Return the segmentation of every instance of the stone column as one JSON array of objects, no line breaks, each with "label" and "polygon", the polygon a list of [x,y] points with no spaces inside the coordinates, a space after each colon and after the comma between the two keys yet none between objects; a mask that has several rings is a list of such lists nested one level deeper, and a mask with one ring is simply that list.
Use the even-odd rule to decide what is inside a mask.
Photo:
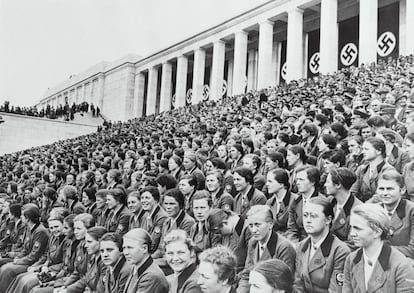
[{"label": "stone column", "polygon": [[360,13],[359,17],[360,21],[359,30],[359,64],[369,64],[377,61],[377,36],[378,28],[377,30],[378,12],[378,0],[372,0],[370,1],[359,1],[360,7]]},{"label": "stone column", "polygon": [[104,104],[104,91],[105,79],[103,75],[100,75],[98,81],[98,105],[102,113],[103,108]]},{"label": "stone column", "polygon": [[337,70],[338,58],[338,25],[337,20],[338,0],[322,0],[321,3],[320,33],[320,68],[319,72],[323,74],[331,73]]},{"label": "stone column", "polygon": [[133,107],[134,107],[133,115],[138,118],[143,116],[143,105],[144,101],[145,83],[145,76],[142,72],[138,72],[135,76],[134,93],[134,103]]},{"label": "stone column", "polygon": [[83,101],[87,101],[90,106],[91,101],[89,100],[88,102],[86,94],[86,88],[85,84],[82,84],[83,92],[82,90],[83,94]]},{"label": "stone column", "polygon": [[210,84],[210,100],[219,100],[222,96],[222,89],[224,74],[224,70],[225,48],[225,42],[220,40],[214,42],[213,47],[212,73],[212,76]]},{"label": "stone column", "polygon": [[193,75],[193,85],[192,104],[194,104],[198,103],[203,100],[202,93],[204,84],[205,65],[205,61],[206,53],[204,49],[198,48],[200,49],[195,50],[194,53]]},{"label": "stone column", "polygon": [[241,94],[245,92],[245,85],[247,54],[248,32],[244,31],[240,31],[235,34],[234,60],[233,86],[233,94],[236,95]]},{"label": "stone column", "polygon": [[232,96],[233,94],[233,81],[234,67],[234,63],[233,59],[230,59],[228,62],[227,82],[227,91],[226,95],[228,96]]},{"label": "stone column", "polygon": [[406,37],[406,42],[405,51],[406,49],[405,55],[407,55],[414,54],[414,38],[411,29],[413,29],[414,27],[414,1],[410,0],[406,0],[406,17],[405,15],[406,21],[406,32],[405,39]]},{"label": "stone column", "polygon": [[259,53],[258,60],[258,82],[257,89],[262,89],[267,87],[273,84],[271,77],[272,68],[271,67],[272,63],[273,43],[273,22],[269,21],[265,21],[259,24],[259,44],[258,55]]},{"label": "stone column", "polygon": [[257,67],[256,51],[253,49],[248,51],[248,64],[247,83],[247,90],[254,90],[255,88],[256,81],[257,75],[256,69]]},{"label": "stone column", "polygon": [[149,69],[148,78],[147,100],[146,110],[146,114],[147,116],[153,114],[155,114],[156,102],[157,81],[158,73],[158,68],[154,67],[153,67]]},{"label": "stone column", "polygon": [[295,8],[288,12],[287,39],[287,57],[286,55],[287,63],[287,68],[286,81],[288,82],[302,78],[304,76],[303,69],[304,58],[304,54],[303,47],[304,49],[303,16],[303,9]]},{"label": "stone column", "polygon": [[171,109],[172,85],[172,67],[171,63],[167,62],[166,62],[162,64],[161,89],[160,96],[160,112],[162,112],[167,111]]},{"label": "stone column", "polygon": [[175,108],[185,106],[186,94],[187,69],[188,67],[188,58],[185,56],[179,56],[177,59],[177,64],[176,85],[176,89]]},{"label": "stone column", "polygon": [[271,85],[277,85],[277,80],[278,64],[278,56],[279,42],[275,42],[273,45],[272,53],[271,72]]}]

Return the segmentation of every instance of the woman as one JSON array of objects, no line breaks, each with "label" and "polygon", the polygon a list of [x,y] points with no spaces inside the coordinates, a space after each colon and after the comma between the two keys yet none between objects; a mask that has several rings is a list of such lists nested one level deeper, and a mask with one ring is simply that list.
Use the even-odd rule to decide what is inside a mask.
[{"label": "woman", "polygon": [[95,183],[95,176],[94,172],[90,171],[83,171],[81,177],[81,185],[79,188],[79,194],[82,198],[84,190],[87,188],[94,188],[96,191],[97,187]]},{"label": "woman", "polygon": [[184,207],[185,212],[191,216],[193,216],[192,205],[191,207],[192,199],[192,198],[197,189],[197,179],[194,175],[190,174],[188,175],[183,175],[180,180],[178,184],[178,188],[184,196],[185,198],[185,209]]},{"label": "woman", "polygon": [[152,240],[153,247],[151,248],[154,252],[157,249],[160,241],[161,233],[162,228],[164,223],[168,216],[164,210],[159,204],[160,199],[160,195],[159,190],[155,187],[150,186],[145,188],[141,192],[141,198],[142,210],[144,211],[144,215],[140,224],[143,229],[150,233]]},{"label": "woman", "polygon": [[194,218],[197,222],[191,227],[190,234],[190,238],[194,241],[196,252],[200,252],[207,248],[211,246],[210,240],[210,236],[207,229],[206,225],[206,221],[209,213],[212,207],[212,200],[210,194],[206,190],[202,190],[196,192],[192,199],[192,205]]},{"label": "woman", "polygon": [[93,215],[95,219],[99,216],[100,212],[96,202],[96,191],[95,187],[91,187],[93,188],[84,188],[82,194],[82,203],[85,207],[86,208],[86,212]]},{"label": "woman", "polygon": [[107,207],[106,204],[106,198],[107,190],[105,189],[101,189],[97,191],[95,195],[96,199],[96,207],[97,215],[95,219],[96,219],[96,224],[99,226],[105,226],[106,223],[106,219],[110,211]]},{"label": "woman", "polygon": [[117,233],[107,233],[101,237],[100,244],[100,252],[103,264],[106,266],[106,272],[102,280],[104,287],[103,293],[123,293],[128,278],[131,271],[131,265],[126,261],[125,257],[122,252],[123,250],[123,240],[121,235]]},{"label": "woman", "polygon": [[[153,254],[153,258],[161,258],[164,256],[164,252],[165,244],[163,239],[170,231],[176,229],[180,229],[185,230],[189,235],[191,228],[195,222],[193,218],[188,215],[184,210],[184,205],[185,201],[184,196],[179,189],[175,188],[167,191],[164,197],[163,202],[163,206],[168,216],[163,225],[161,232],[160,242],[159,243],[158,248]],[[163,261],[160,261],[159,264],[164,265]]]},{"label": "woman", "polygon": [[243,167],[250,169],[253,175],[254,183],[254,187],[259,190],[263,191],[266,181],[265,177],[260,173],[262,162],[259,156],[254,154],[248,154],[243,157]]},{"label": "woman", "polygon": [[182,170],[182,159],[179,157],[175,155],[174,155],[170,158],[169,159],[168,164],[168,168],[170,172],[170,174],[174,176],[174,178],[178,181],[180,178],[183,171]]},{"label": "woman", "polygon": [[36,205],[28,203],[23,206],[21,219],[26,226],[27,230],[22,250],[9,253],[9,257],[14,258],[9,262],[3,265],[0,269],[0,292],[5,292],[8,287],[18,275],[27,271],[27,268],[37,262],[46,251],[49,238],[48,232],[45,227],[41,224],[40,219],[41,214],[39,209]]},{"label": "woman", "polygon": [[43,193],[42,202],[41,217],[41,221],[47,228],[49,214],[53,208],[60,206],[60,205],[57,200],[57,195],[56,190],[50,187],[46,187]]},{"label": "woman", "polygon": [[51,235],[49,240],[47,253],[36,263],[29,267],[26,273],[19,275],[9,287],[7,292],[13,293],[14,292],[29,293],[32,288],[39,284],[39,278],[45,280],[47,278],[50,280],[54,279],[57,274],[63,267],[63,248],[65,235],[63,231],[64,224],[63,223],[64,217],[62,216],[50,218],[48,220],[48,225]]},{"label": "woman", "polygon": [[294,198],[290,191],[289,175],[287,171],[283,169],[278,168],[271,171],[267,174],[267,183],[266,183],[269,195],[270,196],[266,203],[268,205],[269,205],[273,213],[274,223],[274,229],[279,232],[286,232],[287,228],[288,216],[288,209],[289,205]]},{"label": "woman", "polygon": [[141,199],[140,193],[137,191],[133,191],[128,195],[127,204],[128,209],[131,211],[132,215],[130,218],[129,225],[129,229],[139,228],[141,227],[141,223],[142,217],[143,216],[145,212],[142,208]]},{"label": "woman", "polygon": [[408,154],[410,158],[410,161],[403,169],[402,175],[404,176],[405,186],[406,184],[406,190],[408,198],[412,201],[414,200],[414,133],[411,133],[406,136],[405,141],[405,149]]},{"label": "woman", "polygon": [[309,199],[303,208],[303,216],[304,228],[309,237],[302,241],[297,248],[294,288],[295,292],[341,292],[342,289],[343,275],[345,260],[350,251],[347,245],[330,232],[330,228],[334,215],[333,205],[329,199],[321,197],[317,197]]},{"label": "woman", "polygon": [[200,259],[198,285],[200,286],[202,293],[232,293],[236,292],[233,286],[236,279],[236,257],[231,250],[225,247],[215,247],[206,250],[200,255]]},{"label": "woman", "polygon": [[293,286],[293,281],[292,274],[289,268],[283,261],[276,259],[271,259],[258,263],[251,271],[249,275],[250,293],[291,293]]},{"label": "woman", "polygon": [[253,174],[250,169],[243,167],[238,167],[234,172],[233,178],[235,187],[238,193],[234,199],[235,211],[237,213],[244,217],[251,206],[259,204],[266,204],[266,199],[265,195],[254,187],[254,181]]},{"label": "woman", "polygon": [[307,155],[304,148],[302,146],[298,145],[293,145],[288,147],[287,152],[286,160],[290,171],[290,183],[292,190],[292,192],[297,193],[296,178],[297,170],[302,168],[306,163],[307,159]]},{"label": "woman", "polygon": [[142,174],[150,170],[150,165],[151,161],[149,157],[147,156],[143,156],[139,158],[138,159],[135,167],[136,171],[140,171]]},{"label": "woman", "polygon": [[98,190],[106,187],[106,184],[104,180],[104,175],[106,174],[105,169],[101,168],[100,168],[96,170],[94,174],[95,174],[95,183],[97,187]]},{"label": "woman", "polygon": [[232,145],[229,151],[232,161],[230,169],[232,173],[236,168],[237,168],[242,166],[243,164],[242,159],[244,155],[244,151],[242,145],[236,143]]},{"label": "woman", "polygon": [[107,206],[110,211],[106,220],[106,224],[105,226],[109,232],[115,232],[119,233],[123,235],[128,231],[129,221],[131,216],[131,212],[129,210],[126,205],[127,201],[127,196],[125,190],[120,188],[116,188],[107,191],[106,198],[106,202]]},{"label": "woman", "polygon": [[244,138],[242,141],[242,146],[245,154],[250,154],[254,153],[255,149],[254,147],[254,143],[252,139],[248,138]]},{"label": "woman", "polygon": [[66,291],[60,293],[72,293],[95,292],[103,292],[103,285],[102,280],[106,272],[106,268],[102,261],[100,254],[99,245],[100,238],[107,232],[105,228],[100,226],[92,227],[88,229],[85,235],[85,247],[88,255],[87,262],[87,269],[84,275],[77,281],[70,285],[66,287]]},{"label": "woman", "polygon": [[112,169],[108,171],[107,176],[107,189],[113,189],[119,187],[123,188],[122,181],[122,174],[119,170],[115,169]]},{"label": "woman", "polygon": [[233,210],[234,204],[234,200],[232,196],[225,190],[223,185],[224,183],[224,177],[222,172],[217,170],[215,171],[210,171],[206,173],[206,188],[210,193],[213,203],[213,208],[218,208],[226,210]]},{"label": "woman", "polygon": [[273,152],[266,155],[265,160],[264,175],[265,175],[269,174],[267,173],[277,168],[283,168],[283,170],[286,166],[285,162],[285,158],[283,154],[282,153],[277,151],[278,152]]},{"label": "woman", "polygon": [[184,230],[172,230],[165,238],[165,256],[167,264],[171,267],[175,274],[170,275],[168,279],[170,288],[168,293],[201,293],[201,290],[197,282],[199,275],[196,263],[196,256],[195,245]]},{"label": "woman", "polygon": [[360,137],[364,140],[365,140],[370,137],[374,136],[374,132],[375,133],[372,129],[368,124],[363,124],[359,129],[358,133]]},{"label": "woman", "polygon": [[362,149],[363,139],[361,136],[355,135],[351,136],[348,140],[348,144],[349,154],[347,155],[346,162],[346,167],[350,169],[351,171],[356,172],[356,171],[358,167],[362,162],[363,158]]},{"label": "woman", "polygon": [[301,140],[300,144],[305,150],[307,154],[314,154],[316,150],[316,145],[318,137],[318,129],[316,125],[312,123],[305,123],[301,128]]},{"label": "woman", "polygon": [[153,260],[151,256],[152,239],[149,233],[142,229],[139,228],[133,229],[126,233],[123,238],[123,252],[128,262],[134,267],[129,276],[125,286],[124,293],[146,292],[157,293],[167,293],[169,288],[168,283],[163,273],[157,264]]}]

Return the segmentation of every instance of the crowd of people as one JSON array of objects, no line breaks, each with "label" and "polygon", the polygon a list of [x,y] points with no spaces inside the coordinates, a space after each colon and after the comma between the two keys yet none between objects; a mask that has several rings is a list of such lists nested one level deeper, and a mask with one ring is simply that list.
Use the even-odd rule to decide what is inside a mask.
[{"label": "crowd of people", "polygon": [[96,133],[0,157],[0,292],[120,292],[182,293],[275,292],[413,292],[414,281],[414,55],[372,65],[342,69],[336,73],[293,82],[216,101],[209,101],[122,123],[111,123]]},{"label": "crowd of people", "polygon": [[63,119],[66,121],[70,121],[75,119],[75,113],[80,113],[82,114],[91,111],[93,117],[99,117],[100,113],[100,108],[96,106],[85,101],[80,104],[75,104],[74,102],[71,106],[67,101],[64,106],[61,104],[56,107],[47,104],[45,108],[38,110],[36,106],[30,107],[11,106],[7,100],[3,105],[0,106],[0,112],[2,112],[28,116],[35,117],[54,119]]}]

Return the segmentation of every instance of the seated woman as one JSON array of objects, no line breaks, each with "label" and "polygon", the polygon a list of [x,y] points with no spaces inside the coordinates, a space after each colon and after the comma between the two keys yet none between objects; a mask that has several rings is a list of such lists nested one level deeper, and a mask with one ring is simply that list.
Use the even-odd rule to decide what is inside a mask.
[{"label": "seated woman", "polygon": [[233,210],[234,200],[232,196],[225,190],[224,185],[224,177],[223,173],[217,170],[213,170],[206,173],[206,189],[209,191],[213,201],[213,208],[220,208],[226,210]]},{"label": "seated woman", "polygon": [[164,241],[164,237],[172,230],[176,229],[180,229],[185,230],[189,235],[192,226],[194,225],[195,221],[192,217],[185,213],[184,208],[184,197],[180,190],[176,188],[167,191],[164,197],[163,201],[163,205],[168,217],[164,223],[161,232],[161,236],[159,245],[157,250],[152,255],[154,259],[160,259],[156,261],[160,266],[165,267],[164,251],[165,245]]},{"label": "seated woman", "polygon": [[140,228],[141,224],[142,218],[145,212],[142,208],[141,199],[140,193],[138,191],[134,191],[128,194],[127,202],[127,206],[129,210],[130,210],[132,214],[130,218],[129,225],[129,229]]},{"label": "seated woman", "polygon": [[204,190],[198,190],[194,195],[192,199],[192,204],[194,217],[196,222],[191,228],[189,237],[193,240],[197,254],[202,251],[211,246],[210,235],[206,226],[206,222],[207,218],[212,206],[212,202],[211,197],[208,191]]},{"label": "seated woman", "polygon": [[127,203],[127,196],[125,190],[120,188],[113,188],[115,189],[108,190],[106,196],[106,201],[108,208],[110,211],[105,225],[106,229],[110,232],[116,232],[121,234],[125,234],[128,230],[129,226],[129,221],[131,216],[131,212],[129,210],[126,205]]},{"label": "seated woman", "polygon": [[288,208],[290,204],[294,197],[290,191],[289,175],[287,171],[283,169],[278,168],[272,170],[268,172],[267,177],[267,181],[266,185],[270,198],[268,199],[266,204],[271,208],[273,214],[274,222],[274,229],[279,232],[283,233],[287,230],[288,214]]},{"label": "seated woman", "polygon": [[85,237],[85,247],[88,255],[87,262],[87,269],[83,276],[77,281],[67,287],[66,286],[66,290],[61,290],[60,293],[72,293],[95,292],[102,292],[104,289],[102,280],[106,272],[106,268],[102,261],[99,248],[99,242],[101,237],[107,232],[105,228],[101,226],[92,227],[87,230]]},{"label": "seated woman", "polygon": [[150,234],[152,238],[152,243],[153,247],[151,248],[154,252],[157,249],[160,241],[161,233],[162,228],[164,223],[168,216],[164,210],[159,204],[160,199],[160,195],[159,190],[155,187],[150,186],[145,188],[141,192],[141,199],[142,209],[145,213],[140,224],[140,226]]},{"label": "seated woman", "polygon": [[200,256],[199,274],[198,283],[203,293],[215,293],[219,292],[222,293],[226,292],[231,293],[236,293],[233,286],[236,278],[236,257],[230,249],[226,247],[220,246],[205,250]]},{"label": "seated woman", "polygon": [[292,273],[288,266],[282,261],[277,259],[270,259],[265,261],[259,262],[251,271],[249,275],[250,293],[292,293],[293,284],[293,280]]},{"label": "seated woman", "polygon": [[373,199],[374,202],[377,199],[388,214],[391,221],[389,244],[398,250],[403,254],[414,264],[414,203],[411,201],[404,198],[405,194],[405,188],[403,176],[395,170],[383,172],[379,178],[377,194]]},{"label": "seated woman", "polygon": [[309,199],[303,208],[303,221],[304,227],[309,237],[299,243],[296,253],[296,268],[294,286],[295,292],[342,292],[343,274],[345,260],[350,251],[347,245],[330,232],[330,227],[334,216],[333,205],[330,199],[319,197]]},{"label": "seated woman", "polygon": [[152,239],[148,232],[140,228],[136,228],[126,233],[123,238],[123,252],[128,262],[134,267],[129,276],[125,286],[124,293],[146,292],[147,293],[167,293],[169,286],[164,274],[158,266],[153,260],[151,256]]},{"label": "seated woman", "polygon": [[100,210],[96,202],[96,193],[97,191],[95,187],[91,187],[93,188],[84,188],[82,192],[82,203],[85,207],[86,208],[86,212],[93,215],[95,219],[99,216],[101,211]]},{"label": "seated woman", "polygon": [[122,252],[123,246],[123,240],[121,235],[117,233],[107,233],[101,237],[100,244],[100,252],[103,264],[106,266],[106,271],[104,276],[102,280],[104,288],[102,293],[123,293],[125,288],[126,282],[128,278],[131,271],[131,265],[126,261],[125,257]]},{"label": "seated woman", "polygon": [[235,170],[233,175],[234,183],[236,189],[238,193],[235,198],[234,202],[235,206],[235,212],[244,217],[245,217],[247,213],[251,206],[261,204],[266,204],[266,198],[264,194],[260,191],[254,187],[254,179],[253,174],[250,169],[244,167],[240,167]]},{"label": "seated woman", "polygon": [[196,262],[197,257],[196,256],[195,245],[184,230],[172,230],[165,238],[165,257],[168,264],[174,272],[167,278],[170,288],[168,293],[201,293],[201,289],[197,283],[198,273]]},{"label": "seated woman", "polygon": [[220,209],[212,209],[207,219],[207,225],[209,229],[211,245],[212,247],[220,245],[228,247],[237,257],[237,272],[244,268],[247,251],[247,244],[250,237],[250,231],[246,228],[244,219],[239,215],[233,212]]},{"label": "seated woman", "polygon": [[[35,287],[32,291],[32,293],[52,293],[54,290],[59,291],[66,288],[80,279],[81,276],[84,275],[87,269],[87,252],[85,246],[85,237],[87,230],[95,224],[93,216],[89,214],[83,213],[76,216],[73,220],[75,241],[73,241],[70,251],[66,256],[64,260],[64,265],[63,274],[58,274],[55,281],[48,284],[45,284],[39,287]],[[77,245],[74,247],[75,242]]]},{"label": "seated woman", "polygon": [[41,214],[39,209],[35,204],[24,204],[22,211],[22,216],[21,218],[27,229],[23,247],[23,249],[15,255],[13,260],[3,265],[0,270],[0,292],[6,292],[7,288],[18,275],[27,271],[27,268],[37,262],[46,251],[49,238],[48,232],[44,226],[40,222],[40,218]]},{"label": "seated woman", "polygon": [[178,188],[184,196],[185,200],[185,206],[184,211],[189,215],[193,217],[193,213],[191,203],[192,205],[192,198],[197,189],[197,178],[192,174],[182,175],[178,184]]},{"label": "seated woman", "polygon": [[295,249],[291,242],[273,230],[273,215],[269,206],[265,205],[256,205],[251,208],[247,214],[247,218],[248,228],[252,236],[248,243],[246,262],[244,268],[239,277],[239,285],[236,292],[248,292],[249,290],[248,283],[250,270],[259,262],[269,259],[278,259],[284,262],[289,268],[293,277],[293,273],[295,270]]},{"label": "seated woman", "polygon": [[53,215],[48,221],[50,233],[51,235],[49,240],[47,252],[34,264],[27,269],[28,272],[19,275],[8,288],[7,292],[13,293],[14,292],[29,293],[32,288],[39,284],[39,277],[44,278],[53,279],[63,267],[63,258],[64,250],[63,252],[64,238],[67,236],[63,232],[64,223],[63,222],[66,215],[67,217],[67,211],[58,215]]}]

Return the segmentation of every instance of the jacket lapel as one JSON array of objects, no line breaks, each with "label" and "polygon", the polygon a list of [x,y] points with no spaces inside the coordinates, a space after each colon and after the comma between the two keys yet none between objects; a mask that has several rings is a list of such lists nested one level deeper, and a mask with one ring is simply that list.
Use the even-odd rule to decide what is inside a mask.
[{"label": "jacket lapel", "polygon": [[387,271],[389,266],[389,260],[391,252],[391,247],[385,244],[384,244],[380,254],[376,263],[374,267],[374,269],[370,279],[368,283],[368,288],[367,292],[369,293],[374,292],[383,287],[387,279],[387,277],[385,271]]},{"label": "jacket lapel", "polygon": [[357,254],[353,261],[354,263],[352,269],[352,273],[353,277],[357,284],[360,289],[361,292],[366,292],[365,286],[364,273],[364,269],[363,267],[364,265],[362,257],[363,252],[361,247],[357,252]]},{"label": "jacket lapel", "polygon": [[405,199],[401,199],[396,210],[391,219],[391,225],[392,229],[394,232],[399,230],[403,225],[403,220],[405,216],[406,201]]}]

